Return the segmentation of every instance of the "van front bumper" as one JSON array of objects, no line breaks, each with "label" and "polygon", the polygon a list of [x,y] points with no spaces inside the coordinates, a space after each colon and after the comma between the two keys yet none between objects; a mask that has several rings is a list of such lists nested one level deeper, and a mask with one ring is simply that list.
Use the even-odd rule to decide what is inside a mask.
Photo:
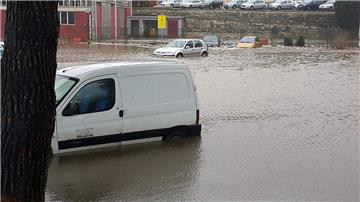
[{"label": "van front bumper", "polygon": [[191,136],[197,136],[201,135],[201,128],[202,128],[201,124],[197,124],[190,126]]}]

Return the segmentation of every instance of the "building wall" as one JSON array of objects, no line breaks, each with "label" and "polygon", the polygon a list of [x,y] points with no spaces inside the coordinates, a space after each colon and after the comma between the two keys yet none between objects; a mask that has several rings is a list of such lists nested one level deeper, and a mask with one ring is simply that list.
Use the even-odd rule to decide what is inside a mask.
[{"label": "building wall", "polygon": [[88,41],[89,39],[90,24],[89,23],[89,13],[83,12],[75,12],[75,24],[73,25],[61,25],[60,27],[60,31],[59,38],[62,39],[66,39],[74,41]]},{"label": "building wall", "polygon": [[336,29],[336,20],[334,12],[283,12],[279,11],[273,12],[269,11],[265,12],[261,11],[254,12],[250,11],[230,10],[207,10],[189,9],[183,10],[160,8],[138,8],[132,12],[134,16],[155,16],[159,15],[174,16],[184,16],[183,27],[183,33],[184,37],[202,37],[207,34],[218,34],[224,39],[237,39],[242,36],[247,35],[255,35],[264,36],[272,38],[281,38],[286,35],[295,36],[303,35],[307,39],[325,39],[329,36],[329,31]]},{"label": "building wall", "polygon": [[2,40],[3,42],[5,35],[5,28],[6,14],[6,10],[0,10],[0,40]]},{"label": "building wall", "polygon": [[102,14],[101,3],[96,3],[96,34],[97,32],[96,37],[98,39],[102,39],[102,31],[101,27],[102,23]]}]

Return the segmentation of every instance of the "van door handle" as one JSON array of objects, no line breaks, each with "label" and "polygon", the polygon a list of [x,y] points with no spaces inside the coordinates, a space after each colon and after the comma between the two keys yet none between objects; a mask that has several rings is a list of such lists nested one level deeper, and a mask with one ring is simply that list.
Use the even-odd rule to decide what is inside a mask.
[{"label": "van door handle", "polygon": [[120,110],[119,113],[119,117],[123,117],[124,113],[124,110]]}]

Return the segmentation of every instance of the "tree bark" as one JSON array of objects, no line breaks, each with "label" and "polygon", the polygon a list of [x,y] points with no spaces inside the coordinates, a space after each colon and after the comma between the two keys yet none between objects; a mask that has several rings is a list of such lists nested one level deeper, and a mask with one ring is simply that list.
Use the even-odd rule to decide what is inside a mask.
[{"label": "tree bark", "polygon": [[51,155],[51,141],[54,128],[55,116],[55,101],[54,84],[57,65],[56,61],[57,43],[59,24],[57,17],[57,1],[8,1],[5,31],[5,49],[1,64],[1,181],[1,193],[2,201],[44,201],[48,167]]}]

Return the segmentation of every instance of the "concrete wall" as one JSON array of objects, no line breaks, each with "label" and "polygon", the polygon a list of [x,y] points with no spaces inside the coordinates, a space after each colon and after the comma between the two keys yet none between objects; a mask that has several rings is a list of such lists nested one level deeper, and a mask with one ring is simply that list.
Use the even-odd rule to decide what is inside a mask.
[{"label": "concrete wall", "polygon": [[165,15],[170,16],[184,16],[184,23],[183,36],[188,37],[201,37],[206,34],[218,34],[224,39],[237,39],[242,36],[247,35],[256,35],[269,37],[273,39],[282,38],[286,35],[295,36],[303,35],[307,39],[322,40],[326,40],[330,33],[334,30],[336,30],[336,20],[334,12],[307,12],[271,11],[257,11],[255,12],[239,10],[221,10],[179,9],[153,8],[135,8],[132,15],[147,16]]}]

